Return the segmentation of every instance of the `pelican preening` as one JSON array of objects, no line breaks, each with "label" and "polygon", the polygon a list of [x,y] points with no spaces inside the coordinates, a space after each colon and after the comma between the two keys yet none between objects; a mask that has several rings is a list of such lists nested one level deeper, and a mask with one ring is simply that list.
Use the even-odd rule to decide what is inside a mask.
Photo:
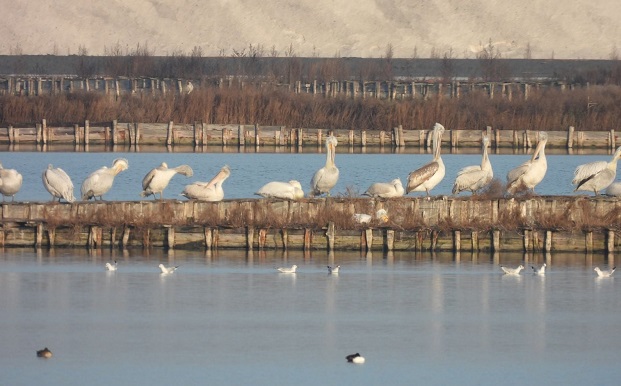
[{"label": "pelican preening", "polygon": [[270,182],[265,185],[258,190],[255,194],[267,198],[275,198],[293,200],[300,199],[304,197],[304,193],[301,185],[299,181],[295,180],[292,180],[288,182],[282,182],[276,181]]},{"label": "pelican preening", "polygon": [[230,176],[230,169],[228,165],[224,165],[216,176],[212,178],[209,182],[196,182],[186,186],[181,194],[182,195],[190,199],[194,199],[202,201],[207,201],[214,202],[221,201],[224,197],[224,192],[222,186],[223,182]]},{"label": "pelican preening", "polygon": [[500,267],[505,274],[514,275],[519,275],[521,270],[525,269],[523,265],[519,265],[519,266],[515,268],[511,268],[507,267],[501,265]]},{"label": "pelican preening", "polygon": [[111,168],[103,167],[90,174],[84,181],[81,187],[82,200],[96,199],[98,197],[103,200],[102,196],[110,190],[113,184],[116,175],[123,171],[128,169],[128,160],[123,158],[118,158],[113,161]]},{"label": "pelican preening", "polygon": [[[356,213],[352,216],[355,222],[361,224],[369,224],[373,220],[373,216],[368,214]],[[375,217],[379,222],[384,223],[388,222],[389,218],[388,213],[385,209],[380,209],[375,212]]]},{"label": "pelican preening", "polygon": [[193,175],[193,171],[191,167],[187,165],[183,165],[173,168],[168,168],[168,165],[164,162],[156,168],[152,169],[144,178],[142,182],[143,192],[141,192],[141,197],[146,197],[150,195],[156,196],[158,192],[161,200],[163,191],[167,186],[174,175],[178,173],[190,177]]},{"label": "pelican preening", "polygon": [[296,273],[298,267],[297,265],[293,265],[290,267],[282,267],[276,268],[279,273]]},{"label": "pelican preening", "polygon": [[493,178],[493,172],[487,149],[489,143],[489,139],[487,136],[483,136],[482,143],[482,160],[480,165],[467,166],[459,171],[451,192],[458,195],[461,191],[468,190],[474,195],[479,190],[488,185]]},{"label": "pelican preening", "polygon": [[11,201],[15,200],[14,199],[14,195],[20,190],[22,185],[23,179],[22,175],[14,169],[4,169],[0,162],[0,192],[3,197],[3,202],[6,196],[11,197]]},{"label": "pelican preening", "polygon": [[326,162],[325,166],[317,171],[312,178],[311,183],[311,192],[308,194],[312,197],[320,195],[324,193],[329,197],[330,195],[330,191],[337,183],[339,176],[339,171],[335,164],[335,153],[338,142],[335,136],[329,135],[326,139]]},{"label": "pelican preening", "polygon": [[66,201],[71,203],[75,201],[73,190],[74,188],[72,181],[65,171],[60,168],[54,168],[50,163],[47,169],[42,173],[42,178],[45,189],[52,195],[52,202],[58,197],[59,201],[64,198]]},{"label": "pelican preening", "polygon": [[602,271],[599,267],[595,267],[594,270],[597,274],[598,277],[611,277],[616,269],[616,267],[610,268],[612,269]]},{"label": "pelican preening", "polygon": [[521,190],[526,189],[534,191],[535,186],[543,180],[547,170],[547,162],[545,154],[545,147],[548,137],[546,132],[539,132],[539,142],[530,160],[511,170],[507,175],[507,192],[510,194],[514,194]]},{"label": "pelican preening", "polygon": [[158,266],[160,269],[162,274],[170,274],[174,272],[180,266],[175,266],[167,267],[163,265],[165,264],[159,264],[159,266]]},{"label": "pelican preening", "polygon": [[609,162],[603,161],[598,161],[585,164],[578,166],[574,173],[574,178],[572,182],[576,187],[574,191],[582,190],[587,191],[592,191],[598,196],[600,191],[607,188],[612,184],[616,176],[617,162],[621,156],[621,145],[615,152],[612,158]]},{"label": "pelican preening", "polygon": [[400,197],[404,195],[404,189],[401,180],[397,178],[388,183],[374,183],[365,191],[364,195],[374,197],[385,198]]},{"label": "pelican preening", "polygon": [[435,123],[433,131],[433,157],[432,161],[418,169],[409,173],[406,193],[414,192],[425,192],[429,198],[429,192],[444,178],[445,172],[445,166],[441,157],[441,139],[445,129],[440,123]]}]

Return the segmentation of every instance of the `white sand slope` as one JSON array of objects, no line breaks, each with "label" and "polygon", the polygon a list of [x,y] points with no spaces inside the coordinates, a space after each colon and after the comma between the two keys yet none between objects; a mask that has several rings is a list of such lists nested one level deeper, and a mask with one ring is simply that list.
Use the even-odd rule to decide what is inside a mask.
[{"label": "white sand slope", "polygon": [[450,50],[455,58],[474,58],[481,45],[492,41],[505,58],[523,58],[529,44],[534,59],[608,59],[615,50],[621,51],[621,47],[615,47],[621,34],[621,2],[617,0],[525,0],[517,2],[500,1],[424,0],[289,0],[204,0],[109,0],[104,2],[96,0],[58,0],[54,2],[0,0],[4,23],[0,23],[0,54],[77,54],[81,47],[90,55],[102,55],[114,47],[133,50],[137,44],[146,45],[154,55],[189,54],[194,47],[200,47],[204,56],[232,55],[233,49],[247,52],[250,45],[263,47],[263,56],[269,56],[273,47],[282,57],[290,46],[297,56],[381,57],[386,55],[388,44],[392,45],[394,57],[425,57],[431,57],[432,50],[439,58]]}]

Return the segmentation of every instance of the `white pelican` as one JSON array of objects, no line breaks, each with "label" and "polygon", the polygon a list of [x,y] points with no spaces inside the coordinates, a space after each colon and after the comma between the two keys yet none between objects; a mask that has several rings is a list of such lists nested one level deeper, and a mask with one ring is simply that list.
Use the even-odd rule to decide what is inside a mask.
[{"label": "white pelican", "polygon": [[595,267],[594,270],[597,273],[598,277],[611,277],[613,274],[616,268],[617,267],[614,267],[611,269],[603,271],[598,267]]},{"label": "white pelican", "polygon": [[73,192],[74,188],[72,181],[65,171],[60,168],[54,168],[50,163],[47,169],[43,172],[42,177],[43,183],[48,192],[52,195],[52,200],[59,199],[59,203],[61,198],[71,203],[75,201]]},{"label": "white pelican", "polygon": [[141,192],[141,197],[146,197],[150,195],[156,196],[158,192],[160,195],[160,199],[162,199],[162,192],[167,186],[174,175],[178,173],[190,177],[193,175],[193,171],[191,167],[187,165],[183,165],[170,169],[164,161],[160,166],[151,170],[144,178],[142,182],[143,192]]},{"label": "white pelican", "polygon": [[313,197],[325,193],[330,197],[330,191],[337,183],[339,176],[339,171],[334,162],[337,143],[337,139],[332,134],[326,138],[326,162],[325,166],[317,171],[314,175],[311,181],[311,189],[310,196]]},{"label": "white pelican", "polygon": [[487,136],[483,136],[482,145],[482,160],[480,165],[476,165],[464,167],[459,171],[453,186],[452,191],[453,194],[459,194],[461,191],[468,190],[474,195],[479,190],[485,187],[493,178],[493,170],[489,159],[487,150],[489,142],[489,138]]},{"label": "white pelican", "polygon": [[212,178],[209,182],[196,182],[186,186],[181,194],[182,195],[190,199],[194,199],[202,201],[209,201],[213,202],[220,201],[224,198],[224,192],[222,186],[223,182],[230,176],[230,169],[228,165],[224,165],[216,176]]},{"label": "white pelican", "polygon": [[281,273],[296,273],[297,267],[298,269],[297,265],[293,265],[290,267],[281,267],[277,268],[277,271]]},{"label": "white pelican", "polygon": [[115,176],[121,172],[128,169],[128,161],[123,158],[118,158],[113,161],[111,168],[103,167],[93,172],[85,179],[81,187],[82,200],[88,200],[91,198],[96,199],[96,196],[103,200],[102,196],[110,190],[113,184]]},{"label": "white pelican", "polygon": [[616,177],[617,162],[621,156],[621,145],[615,152],[612,158],[609,162],[603,161],[597,161],[581,165],[576,168],[572,182],[576,187],[574,191],[582,190],[587,191],[593,191],[595,195],[599,195],[599,191],[609,187]]},{"label": "white pelican", "polygon": [[[356,223],[363,224],[368,224],[373,220],[373,216],[369,215],[370,214],[354,213],[353,218]],[[375,218],[381,222],[382,223],[386,223],[389,219],[387,211],[384,209],[379,209],[375,214]]]},{"label": "white pelican", "polygon": [[514,275],[519,275],[521,270],[525,269],[523,265],[519,265],[519,266],[515,268],[511,268],[507,267],[501,265],[500,267],[503,271],[505,274]]},{"label": "white pelican", "polygon": [[347,355],[346,358],[347,362],[350,363],[358,364],[362,364],[365,362],[365,358],[360,355],[359,353],[354,353],[356,354]]},{"label": "white pelican", "polygon": [[3,197],[3,202],[5,197],[6,196],[10,196],[12,201],[14,200],[14,196],[20,189],[22,185],[23,179],[21,174],[14,169],[4,169],[0,162],[0,192]]},{"label": "white pelican", "polygon": [[116,271],[117,269],[117,262],[115,259],[114,264],[113,264],[109,262],[108,261],[105,265],[106,270],[109,271]]},{"label": "white pelican", "polygon": [[621,196],[621,182],[614,182],[608,186],[605,191],[605,194],[609,196],[614,196],[618,197]]},{"label": "white pelican", "polygon": [[340,269],[340,265],[334,267],[330,266],[327,266],[329,275],[330,274],[338,274]]},{"label": "white pelican", "polygon": [[404,195],[404,189],[401,180],[397,178],[388,183],[374,183],[366,190],[364,194],[375,198],[376,197],[385,198],[400,197]]},{"label": "white pelican", "polygon": [[159,264],[159,266],[158,266],[160,269],[162,274],[170,274],[174,272],[179,266],[175,266],[167,267],[163,265],[165,264]]},{"label": "white pelican", "polygon": [[542,181],[547,171],[547,162],[545,154],[545,147],[548,137],[546,132],[540,132],[539,138],[539,142],[530,160],[527,161],[507,173],[507,191],[509,194],[513,194],[525,188],[534,191],[534,187]]},{"label": "white pelican", "polygon": [[546,270],[547,264],[545,263],[544,262],[542,266],[538,268],[534,266],[531,266],[532,269],[534,273],[541,275],[544,275]]},{"label": "white pelican", "polygon": [[52,353],[46,346],[45,348],[41,350],[37,350],[36,355],[37,353],[37,357],[48,359],[52,357]]},{"label": "white pelican", "polygon": [[445,166],[441,157],[441,137],[445,130],[444,126],[439,123],[435,123],[433,131],[433,157],[432,161],[416,170],[409,173],[406,193],[414,192],[426,192],[428,197],[431,189],[432,189],[444,178],[445,172]]},{"label": "white pelican", "polygon": [[304,193],[302,187],[299,181],[295,180],[292,180],[288,182],[280,182],[276,181],[270,182],[265,185],[258,190],[255,194],[267,198],[274,198],[294,200],[304,198]]}]

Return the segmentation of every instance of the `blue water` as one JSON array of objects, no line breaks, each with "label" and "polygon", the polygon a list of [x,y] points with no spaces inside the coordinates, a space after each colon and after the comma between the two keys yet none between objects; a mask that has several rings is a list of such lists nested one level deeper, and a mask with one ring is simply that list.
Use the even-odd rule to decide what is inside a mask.
[{"label": "blue water", "polygon": [[[592,267],[606,267],[608,260],[599,255],[477,255],[406,253],[363,255],[358,253],[292,252],[273,251],[249,253],[229,250],[217,253],[178,251],[169,254],[159,250],[110,251],[12,249],[0,251],[0,385],[102,385],[117,384],[242,385],[334,385],[353,384],[376,385],[523,385],[527,384],[600,385],[616,384],[621,374],[618,358],[621,348],[621,289],[616,278],[597,279]],[[539,277],[526,271],[518,277],[502,275],[499,265],[538,265],[547,260],[549,273]],[[367,358],[364,365],[346,364],[345,356],[358,351]],[[161,276],[157,266],[160,262],[181,266],[173,275]],[[278,274],[273,267],[298,264],[298,274]],[[50,360],[37,359],[34,351],[47,346],[55,353]],[[120,263],[118,272],[104,272],[104,263],[116,259]],[[341,264],[340,275],[327,275],[327,264]]]},{"label": "blue water", "polygon": [[[10,152],[0,154],[0,161],[4,167],[17,169],[24,177],[23,187],[15,199],[19,201],[47,201],[52,198],[42,185],[41,175],[50,163],[65,170],[70,176],[74,184],[76,197],[80,197],[80,187],[85,178],[93,171],[103,166],[110,166],[115,157],[123,157],[129,160],[129,169],[118,175],[112,190],[103,197],[108,200],[140,200],[142,178],[152,169],[165,161],[171,167],[186,163],[194,169],[194,176],[188,178],[180,175],[174,177],[164,193],[165,198],[186,199],[179,195],[186,185],[196,181],[209,181],[227,163],[232,169],[231,177],[224,183],[225,199],[251,198],[260,187],[271,181],[299,180],[307,194],[313,173],[325,164],[325,154],[257,153],[74,153],[52,152]],[[354,193],[362,194],[373,182],[387,182],[400,177],[405,186],[409,172],[418,168],[431,160],[431,154],[359,154],[339,153],[336,157],[336,164],[340,171],[339,180],[331,195]],[[611,159],[609,155],[548,155],[548,174],[536,189],[536,193],[548,195],[574,195],[571,182],[576,166],[588,162]],[[442,157],[446,166],[446,177],[431,193],[436,195],[450,195],[458,170],[465,166],[480,164],[480,154],[447,154]],[[529,159],[531,155],[490,155],[495,177],[504,182],[508,171]],[[424,195],[424,193],[411,193],[411,195]]]}]

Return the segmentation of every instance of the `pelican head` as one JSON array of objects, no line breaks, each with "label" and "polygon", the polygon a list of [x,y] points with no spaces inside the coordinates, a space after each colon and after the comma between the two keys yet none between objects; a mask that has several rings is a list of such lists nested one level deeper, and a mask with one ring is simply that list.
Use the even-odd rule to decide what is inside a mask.
[{"label": "pelican head", "polygon": [[387,223],[389,219],[388,212],[384,209],[379,209],[376,213],[376,218],[382,223]]},{"label": "pelican head", "polygon": [[128,169],[128,160],[124,158],[118,158],[113,161],[113,166],[111,168],[115,170],[115,174],[117,174]]}]

